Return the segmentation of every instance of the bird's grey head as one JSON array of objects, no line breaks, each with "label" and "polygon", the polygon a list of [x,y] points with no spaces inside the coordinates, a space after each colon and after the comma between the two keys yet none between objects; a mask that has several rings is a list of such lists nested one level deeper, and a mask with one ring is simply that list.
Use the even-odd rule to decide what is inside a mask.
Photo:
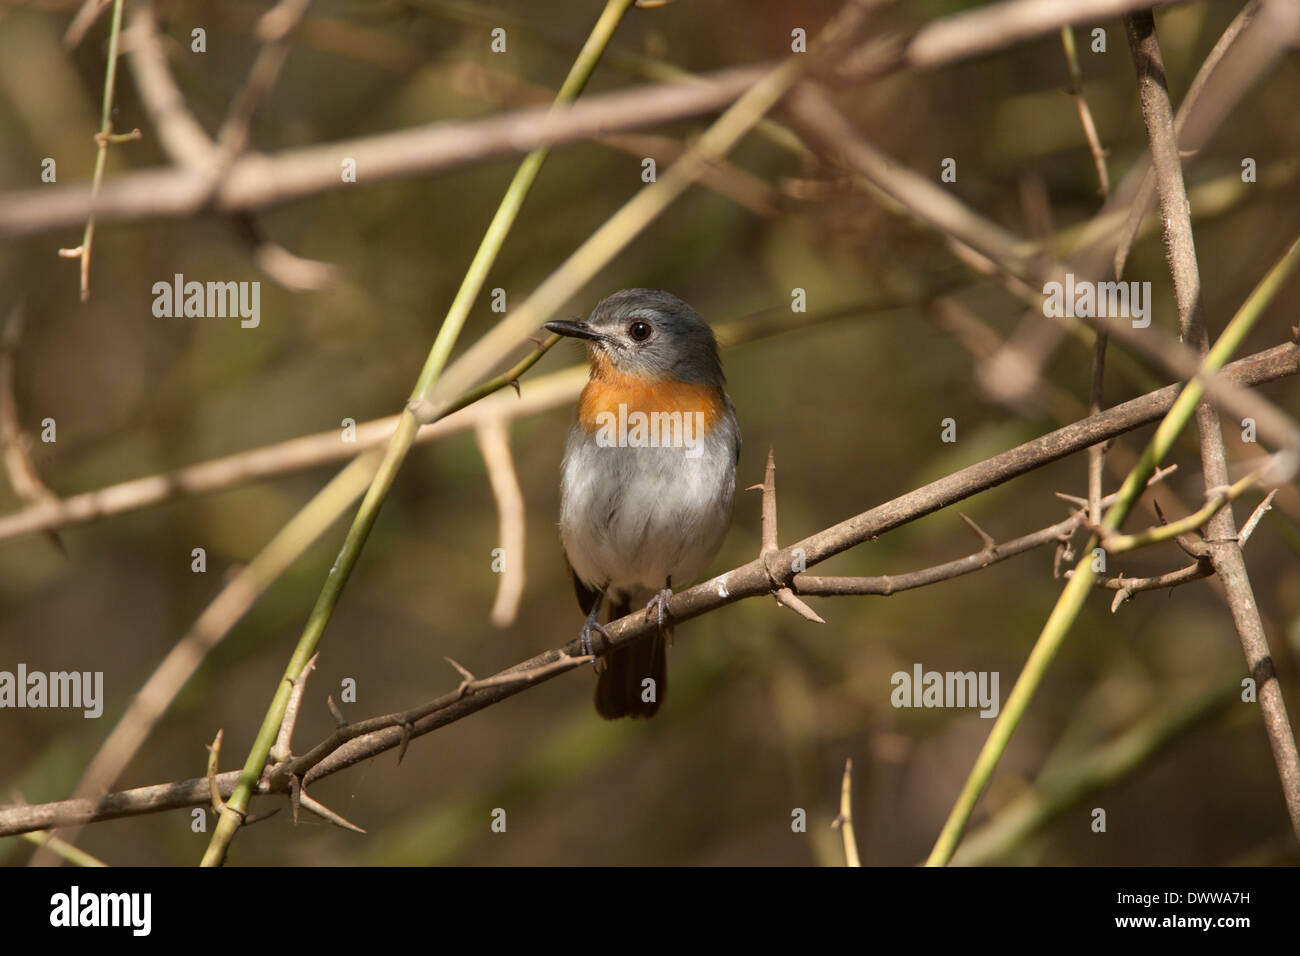
[{"label": "bird's grey head", "polygon": [[554,321],[544,325],[549,331],[585,340],[594,373],[606,366],[619,373],[685,382],[723,386],[724,380],[714,335],[707,323],[684,301],[664,291],[644,289],[628,289],[613,294],[599,302],[586,322]]}]

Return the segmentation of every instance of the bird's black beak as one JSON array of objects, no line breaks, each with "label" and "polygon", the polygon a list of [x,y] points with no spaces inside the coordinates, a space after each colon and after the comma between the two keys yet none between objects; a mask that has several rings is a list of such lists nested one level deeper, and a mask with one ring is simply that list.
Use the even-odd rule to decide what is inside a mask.
[{"label": "bird's black beak", "polygon": [[606,342],[608,336],[592,328],[586,321],[576,321],[558,320],[545,323],[544,328],[549,331],[560,335],[598,342]]}]

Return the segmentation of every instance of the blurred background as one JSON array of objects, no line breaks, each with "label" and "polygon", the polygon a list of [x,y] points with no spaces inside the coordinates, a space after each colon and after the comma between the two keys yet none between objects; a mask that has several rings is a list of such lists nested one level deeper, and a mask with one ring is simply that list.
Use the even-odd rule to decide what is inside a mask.
[{"label": "blurred background", "polygon": [[[1047,547],[962,578],[886,598],[809,599],[828,623],[814,626],[765,598],[733,605],[678,628],[665,707],[654,721],[605,723],[594,714],[590,672],[568,673],[413,742],[400,767],[391,752],[315,784],[312,795],[370,832],[365,837],[284,812],[234,841],[232,864],[842,864],[837,811],[844,760],[854,760],[854,820],[864,864],[911,864],[926,856],[992,723],[971,710],[893,709],[889,676],[897,670],[999,671],[1004,700],[1061,588]],[[27,320],[16,358],[15,406],[29,435],[53,417],[58,439],[30,449],[41,478],[61,497],[399,411],[518,158],[337,192],[261,214],[265,234],[297,254],[337,265],[339,281],[323,292],[294,293],[260,272],[236,229],[215,217],[98,228],[88,302],[79,302],[77,265],[55,253],[80,241],[80,229],[0,242],[0,316],[21,306]],[[766,449],[774,448],[783,545],[1063,424],[1047,402],[1012,411],[985,398],[963,340],[931,321],[930,299],[945,292],[1005,339],[1025,311],[1000,285],[960,264],[937,237],[883,208],[836,171],[751,134],[711,185],[695,187],[568,305],[575,318],[619,287],[667,288],[715,324],[753,330],[722,356],[744,435],[739,485],[761,483]],[[1131,865],[1298,861],[1258,708],[1220,692],[1246,676],[1239,642],[1216,586],[1203,580],[1109,610],[1110,591],[1094,595],[1029,710],[972,821],[972,831],[1025,809],[1036,780],[1068,796],[1038,824],[970,862]],[[558,471],[570,404],[511,422],[510,441],[526,506],[526,588],[516,621],[493,627],[497,508],[471,431],[416,447],[405,465],[323,639],[295,740],[304,750],[334,727],[323,699],[354,678],[358,699],[340,706],[351,720],[411,707],[456,686],[446,654],[483,676],[574,638],[582,621],[557,545]],[[63,799],[131,697],[223,585],[341,466],[331,465],[69,528],[0,541],[0,669],[104,671],[105,716],[85,721],[79,711],[0,711],[0,801]],[[317,0],[253,132],[253,146],[270,152],[548,101],[603,5],[595,0],[469,2]],[[955,196],[1020,235],[1064,233],[1102,205],[1056,34],[947,70],[902,73],[837,94],[863,135],[903,165],[937,180],[942,159],[957,158]],[[1290,52],[1187,167],[1207,324],[1213,337],[1297,233],[1300,59]],[[224,770],[241,764],[347,526],[337,522],[206,659],[117,784],[126,788],[202,775],[213,733],[225,728]],[[90,180],[106,63],[107,17],[71,52],[61,42],[80,0],[0,1],[0,193],[39,187],[42,158],[57,157],[59,184]],[[642,157],[670,157],[708,124],[702,119],[554,151],[486,283],[516,303],[642,186]],[[796,26],[813,35],[839,5],[821,0],[688,0],[629,12],[587,93],[647,83],[647,63],[705,71],[781,57]],[[160,3],[169,63],[198,121],[215,134],[256,53],[261,2]],[[1292,715],[1300,714],[1300,493],[1287,486],[1245,552]],[[1147,143],[1124,30],[1110,20],[1103,54],[1077,29],[1085,92],[1117,182]],[[1055,491],[1086,494],[1086,458],[1078,454],[959,506],[1000,541],[1067,517]],[[860,575],[912,571],[978,550],[979,543],[950,508],[819,565],[818,573]],[[183,811],[90,825],[77,844],[113,864],[194,865],[208,842]],[[261,323],[154,317],[152,287],[173,277],[261,282]],[[1193,2],[1156,15],[1175,105],[1239,4]],[[107,177],[165,163],[124,61],[119,69],[115,129],[142,128],[143,139],[111,148]],[[1177,328],[1158,226],[1141,234],[1124,278],[1153,283],[1155,325]],[[742,491],[715,574],[759,552],[759,495]],[[1190,431],[1173,458],[1182,467],[1155,496],[1172,516],[1202,501],[1199,461]],[[1148,746],[1097,789],[1071,793],[1068,779],[1111,742],[1128,739]],[[1069,339],[1049,369],[1051,385],[1086,406],[1092,349]],[[1105,403],[1115,404],[1168,380],[1112,347]],[[1297,283],[1292,280],[1241,351],[1245,355],[1290,339]],[[954,12],[961,2],[897,2],[871,26],[883,34]],[[1157,574],[1187,563],[1173,545],[1123,557],[1125,575]],[[522,382],[581,361],[573,343],[560,343]],[[465,348],[499,320],[484,294],[460,340]],[[1300,410],[1300,380],[1261,389],[1284,409]],[[1224,429],[1233,463],[1258,455],[1231,420]],[[0,862],[21,866],[34,847],[2,839]],[[193,27],[207,30],[207,53],[189,52]],[[807,290],[808,314],[790,312],[793,288]],[[492,28],[507,29],[507,53],[490,52]],[[958,442],[940,442],[940,420],[956,419]],[[1242,158],[1256,159],[1258,182],[1241,183]],[[507,810],[507,833],[490,832],[492,809]],[[1240,523],[1261,498],[1253,492],[1235,506]],[[25,505],[3,482],[3,513]],[[807,810],[807,833],[791,832],[794,809]],[[191,571],[193,548],[206,549],[207,572]],[[1107,810],[1107,832],[1091,831],[1095,807]],[[1136,452],[1151,430],[1120,439]]]}]

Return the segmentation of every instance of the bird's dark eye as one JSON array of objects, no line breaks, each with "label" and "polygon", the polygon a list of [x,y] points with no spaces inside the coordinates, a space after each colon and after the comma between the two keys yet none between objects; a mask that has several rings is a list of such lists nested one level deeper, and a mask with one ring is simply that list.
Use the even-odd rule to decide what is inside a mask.
[{"label": "bird's dark eye", "polygon": [[635,321],[628,327],[628,333],[633,340],[641,343],[650,337],[652,329],[649,323],[642,321]]}]

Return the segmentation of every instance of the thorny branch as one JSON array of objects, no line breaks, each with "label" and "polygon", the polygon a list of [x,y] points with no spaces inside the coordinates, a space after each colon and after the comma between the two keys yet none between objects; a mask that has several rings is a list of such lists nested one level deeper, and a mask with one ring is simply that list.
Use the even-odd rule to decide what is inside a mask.
[{"label": "thorny branch", "polygon": [[[1209,348],[1209,338],[1200,308],[1201,284],[1173,112],[1166,85],[1164,65],[1152,14],[1148,10],[1124,17],[1138,77],[1141,106],[1151,145],[1158,194],[1165,227],[1166,248],[1175,291],[1182,339],[1204,356]],[[1222,504],[1208,518],[1209,559],[1225,589],[1248,668],[1257,685],[1258,701],[1293,829],[1300,840],[1300,756],[1245,563],[1232,511],[1230,494],[1223,493]],[[1219,412],[1208,398],[1197,405],[1196,416],[1207,499],[1212,499],[1230,484]]]},{"label": "thorny branch", "polygon": [[[541,145],[557,145],[709,114],[729,104],[771,69],[767,63],[699,75],[693,83],[667,83],[592,97],[555,116],[545,109],[519,110],[474,121],[437,123],[390,133],[259,156],[246,155],[232,163],[213,195],[210,171],[194,168],[165,168],[120,175],[94,195],[84,185],[54,186],[0,195],[0,235],[29,235],[83,223],[92,211],[100,222],[185,218],[207,209],[220,213],[251,212],[345,188],[338,174],[340,156],[353,157],[368,185],[439,171],[505,154],[523,154]],[[1007,0],[926,23],[909,37],[889,36],[871,41],[847,61],[836,82],[855,82],[901,69],[933,70],[1014,46],[1043,33],[1152,5],[1152,0]]]},{"label": "thorny branch", "polygon": [[[770,593],[817,618],[794,594],[886,594],[955,576],[1062,537],[1089,520],[1084,513],[1002,545],[970,522],[982,545],[978,552],[945,565],[891,578],[816,578],[795,571],[950,504],[1085,447],[1094,447],[1158,417],[1169,407],[1179,386],[1170,386],[1063,428],[849,519],[784,549],[777,548],[774,473],[771,457],[764,485],[764,538],[759,558],[673,597],[672,617],[682,621],[744,598]],[[538,117],[537,111],[423,131],[387,157],[375,182],[552,142],[589,138],[601,130],[628,129],[715,110],[731,100],[764,71],[760,68],[715,74],[713,89],[656,87],[623,95],[592,99],[591,116]],[[310,752],[294,759],[287,748],[303,685],[299,684],[259,793],[292,793],[295,809],[300,804],[347,828],[357,829],[303,793],[305,784],[422,735],[590,660],[573,654],[576,641],[481,680],[456,664],[464,679],[456,690],[411,710],[341,727]],[[1240,550],[1271,499],[1266,499],[1238,536],[1228,500],[1226,463],[1217,421],[1207,401],[1198,417],[1210,511],[1208,545],[1191,566],[1152,578],[1099,581],[1116,592],[1116,606],[1136,592],[1219,573],[1225,583],[1251,671],[1259,680],[1261,702],[1292,816],[1300,834],[1300,767]],[[872,41],[857,60],[857,78],[901,67],[926,69],[991,52],[1048,30],[1153,5],[1125,0],[1016,0],[945,18],[902,40]],[[26,234],[85,220],[189,215],[208,203],[195,191],[196,171],[183,168],[123,177],[97,198],[83,188],[40,192],[0,197],[0,233]],[[1206,337],[1195,314],[1199,289],[1174,125],[1163,84],[1150,13],[1127,16],[1134,46],[1185,338],[1195,347]],[[0,834],[220,801],[231,791],[239,773],[217,774],[221,733],[217,733],[207,777],[93,798],[0,811]],[[217,190],[216,210],[242,213],[333,187],[339,144],[284,156],[282,168],[263,156],[237,160]],[[1246,386],[1297,372],[1296,346],[1291,343],[1233,364],[1223,380]],[[249,83],[246,108],[233,109],[221,140],[242,149],[257,102],[270,87]],[[650,629],[637,614],[609,625],[612,647],[637,639]],[[1237,77],[1211,104],[1222,113],[1264,67]],[[284,48],[279,34],[263,49],[272,81]],[[1209,391],[1229,406],[1249,399],[1240,391]],[[1101,492],[1090,479],[1088,507],[1095,521]],[[1213,107],[1190,138],[1218,126]],[[287,0],[281,6],[305,15],[307,3]],[[302,172],[313,164],[330,175],[314,179]],[[1283,437],[1285,419],[1273,415],[1275,437]],[[383,149],[395,145],[367,140],[360,148]],[[1094,412],[1099,404],[1099,380],[1094,385]],[[97,8],[88,0],[81,21]]]},{"label": "thorny branch", "polygon": [[[1172,405],[1182,386],[1173,384],[1074,423],[954,473],[674,595],[667,610],[675,621],[685,621],[744,599],[772,594],[774,587],[793,586],[801,579],[795,566],[813,566],[838,553],[1061,458],[1159,419]],[[589,663],[576,639],[480,680],[462,669],[463,682],[454,690],[412,709],[341,726],[304,755],[293,758],[273,782],[265,773],[257,794],[289,793],[288,778],[299,778],[303,787],[497,703],[533,685]],[[208,779],[198,778],[86,798],[0,810],[0,835],[208,804],[210,797]],[[1300,347],[1289,342],[1237,364],[1234,377],[1243,383],[1300,372]],[[638,611],[607,625],[605,652],[649,634],[656,625]],[[240,775],[232,771],[212,778],[223,797],[228,796]],[[1058,528],[1054,526],[1037,534],[1054,541]],[[1005,556],[1010,544],[996,547],[995,557]]]}]

